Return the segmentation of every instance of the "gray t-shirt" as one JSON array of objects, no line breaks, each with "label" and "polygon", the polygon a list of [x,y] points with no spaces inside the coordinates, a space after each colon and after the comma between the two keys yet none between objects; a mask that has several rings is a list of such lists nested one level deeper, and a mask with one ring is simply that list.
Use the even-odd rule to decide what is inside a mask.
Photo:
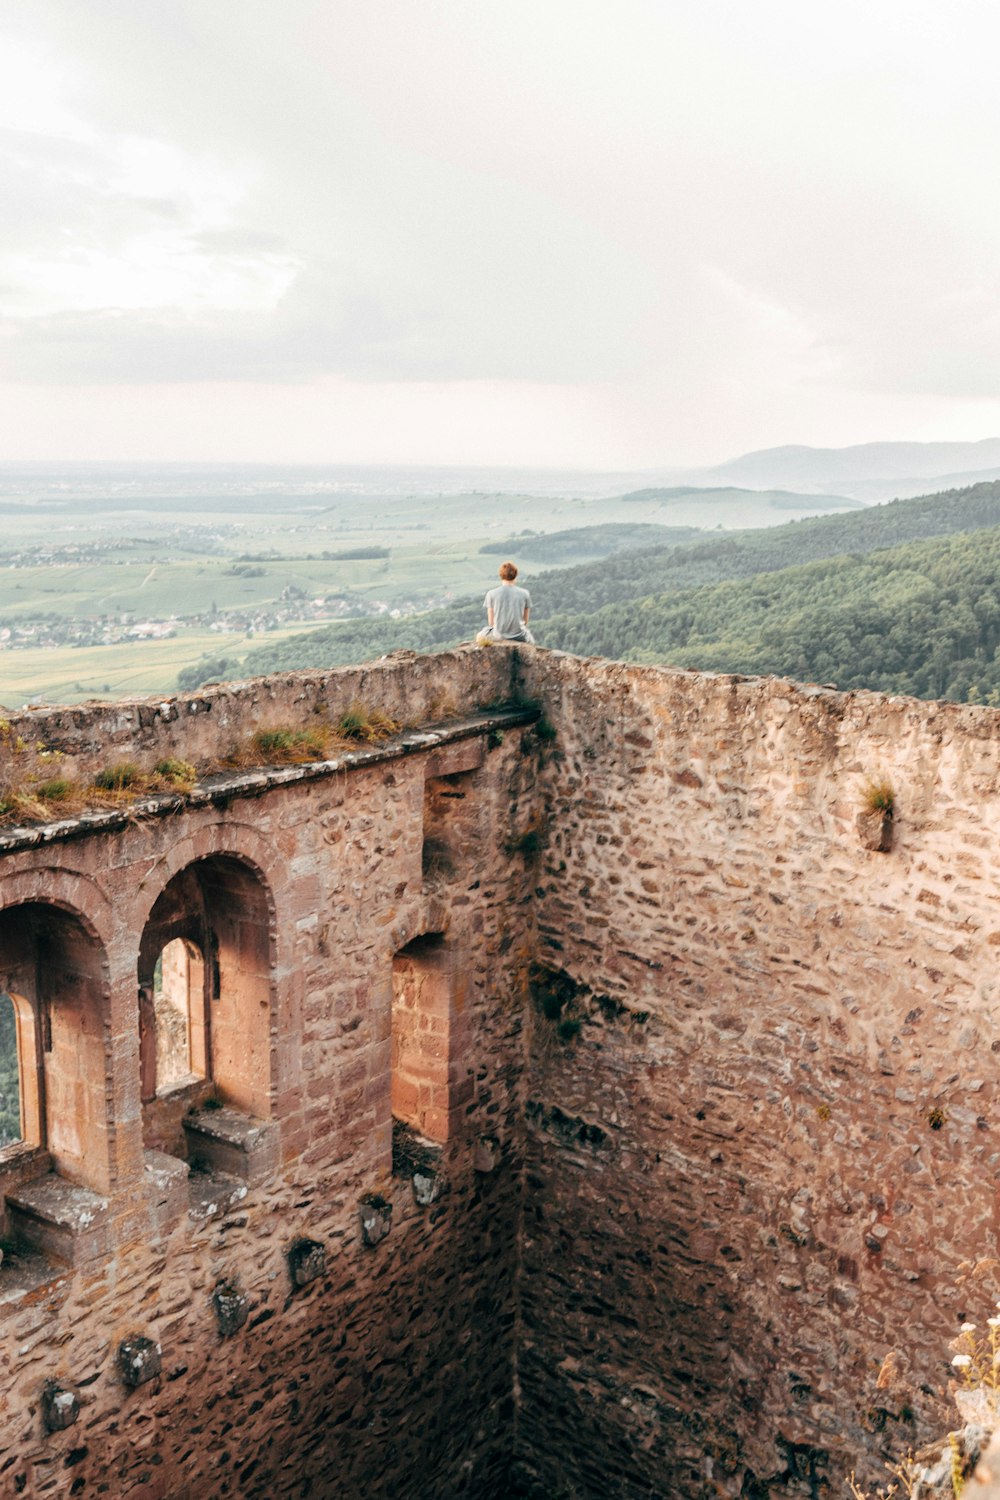
[{"label": "gray t-shirt", "polygon": [[523,615],[526,608],[530,607],[531,601],[529,592],[524,588],[515,584],[501,584],[491,589],[486,595],[484,603],[487,610],[493,609],[494,631],[499,637],[516,638],[524,633]]}]

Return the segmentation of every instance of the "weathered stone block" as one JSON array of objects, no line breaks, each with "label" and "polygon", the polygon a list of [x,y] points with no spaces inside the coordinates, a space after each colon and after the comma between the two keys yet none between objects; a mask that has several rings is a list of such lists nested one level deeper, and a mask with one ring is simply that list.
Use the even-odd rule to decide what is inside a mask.
[{"label": "weathered stone block", "polygon": [[80,1407],[78,1398],[75,1392],[59,1382],[51,1381],[44,1386],[42,1397],[42,1417],[46,1430],[51,1433],[65,1430],[75,1424],[79,1416]]},{"label": "weathered stone block", "polygon": [[425,1168],[414,1171],[412,1179],[412,1186],[415,1200],[420,1207],[427,1207],[434,1203],[440,1195],[442,1190],[442,1180],[438,1172]]},{"label": "weathered stone block", "polygon": [[425,765],[425,777],[436,778],[464,773],[477,769],[483,764],[485,750],[485,736],[478,735],[473,738],[455,742],[436,751],[427,757]]},{"label": "weathered stone block", "polygon": [[391,1203],[379,1195],[373,1194],[362,1199],[360,1205],[360,1214],[363,1244],[372,1248],[387,1237],[391,1228],[393,1207]]},{"label": "weathered stone block", "polygon": [[161,1373],[162,1353],[160,1345],[143,1335],[133,1335],[121,1341],[118,1351],[118,1367],[125,1385],[133,1389],[153,1379]]},{"label": "weathered stone block", "polygon": [[308,1238],[300,1238],[293,1243],[288,1252],[288,1261],[291,1280],[294,1287],[303,1287],[324,1273],[326,1265],[326,1251],[324,1246],[318,1242]]},{"label": "weathered stone block", "polygon": [[227,1173],[209,1170],[191,1171],[188,1186],[188,1211],[190,1219],[197,1223],[226,1213],[247,1197],[248,1188],[244,1181]]},{"label": "weathered stone block", "polygon": [[30,1247],[73,1266],[79,1266],[108,1252],[107,1222],[108,1212],[107,1200],[89,1190],[67,1182],[53,1172],[23,1184],[7,1197],[7,1209],[11,1230],[17,1238]]},{"label": "weathered stone block", "polygon": [[894,833],[894,820],[891,812],[877,810],[869,811],[865,810],[858,814],[856,824],[863,847],[874,852],[889,852],[892,848]]},{"label": "weathered stone block", "polygon": [[202,1109],[185,1116],[184,1127],[190,1157],[204,1162],[215,1171],[238,1177],[249,1186],[257,1186],[269,1177],[278,1167],[280,1160],[279,1132],[275,1124],[254,1118],[239,1110],[226,1106],[220,1109]]},{"label": "weathered stone block", "polygon": [[162,1152],[146,1150],[144,1154],[145,1180],[147,1186],[152,1220],[161,1231],[169,1230],[188,1210],[188,1164],[179,1158]]},{"label": "weathered stone block", "polygon": [[495,1136],[485,1135],[478,1138],[475,1146],[473,1164],[475,1172],[485,1174],[493,1172],[499,1164],[501,1157],[501,1150],[500,1143]]},{"label": "weathered stone block", "polygon": [[239,1289],[234,1283],[222,1282],[215,1289],[212,1295],[212,1302],[218,1324],[220,1335],[225,1338],[233,1335],[243,1327],[248,1319],[251,1303],[249,1295]]}]

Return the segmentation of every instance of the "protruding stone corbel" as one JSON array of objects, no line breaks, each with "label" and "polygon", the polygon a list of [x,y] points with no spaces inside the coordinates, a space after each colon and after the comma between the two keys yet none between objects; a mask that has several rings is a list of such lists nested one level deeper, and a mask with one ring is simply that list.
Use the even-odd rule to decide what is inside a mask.
[{"label": "protruding stone corbel", "polygon": [[42,1415],[44,1426],[49,1433],[64,1431],[76,1423],[80,1412],[79,1398],[74,1391],[59,1381],[49,1380],[43,1389],[42,1398]]},{"label": "protruding stone corbel", "polygon": [[293,1287],[302,1287],[321,1276],[326,1270],[326,1250],[322,1244],[311,1239],[303,1237],[296,1240],[291,1246],[288,1252],[289,1272]]},{"label": "protruding stone corbel", "polygon": [[428,1207],[438,1199],[442,1190],[442,1178],[437,1171],[429,1167],[415,1169],[411,1180],[415,1202],[421,1207]]},{"label": "protruding stone corbel", "polygon": [[863,791],[862,806],[855,822],[863,847],[873,852],[890,852],[893,842],[895,809],[895,792],[887,777],[883,776],[878,779],[869,781]]},{"label": "protruding stone corbel", "polygon": [[223,1281],[218,1284],[212,1294],[212,1304],[216,1315],[220,1336],[224,1338],[232,1336],[244,1326],[248,1318],[251,1304],[249,1296],[234,1283]]},{"label": "protruding stone corbel", "polygon": [[365,1246],[372,1247],[380,1243],[390,1233],[392,1218],[393,1204],[378,1194],[369,1194],[360,1200],[360,1216],[363,1242]]},{"label": "protruding stone corbel", "polygon": [[121,1341],[118,1351],[118,1366],[125,1386],[134,1389],[160,1375],[162,1363],[162,1352],[159,1344],[145,1336],[133,1335]]},{"label": "protruding stone corbel", "polygon": [[493,1172],[499,1164],[501,1156],[501,1148],[499,1140],[493,1135],[483,1135],[478,1138],[475,1147],[473,1165],[476,1172],[482,1174],[487,1174]]}]

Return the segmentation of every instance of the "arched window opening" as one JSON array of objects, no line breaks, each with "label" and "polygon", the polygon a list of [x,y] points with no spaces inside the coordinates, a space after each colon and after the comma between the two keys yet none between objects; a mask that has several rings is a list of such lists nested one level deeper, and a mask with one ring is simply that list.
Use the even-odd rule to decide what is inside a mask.
[{"label": "arched window opening", "polygon": [[[106,980],[103,950],[75,915],[43,902],[29,902],[0,911],[0,1049],[0,1068],[5,1069],[0,1089],[6,1143],[0,1150],[45,1146],[57,1171],[71,1181],[105,1194],[110,1185],[109,1051],[105,1024]],[[19,1115],[19,1136],[10,1142],[9,1136]],[[17,1095],[15,1100],[12,1062],[16,1062]]]},{"label": "arched window opening", "polygon": [[207,1070],[205,984],[205,969],[201,951],[195,943],[185,938],[174,938],[163,947],[154,967],[152,991],[156,1043],[155,1092],[160,1095],[205,1077]]},{"label": "arched window opening", "polygon": [[141,1083],[145,1148],[186,1156],[189,1113],[209,1096],[261,1119],[271,1113],[271,932],[269,895],[259,876],[239,859],[219,854],[192,862],[169,881],[155,902],[142,935],[138,968]]},{"label": "arched window opening", "polygon": [[24,1125],[22,1111],[21,1067],[16,1008],[12,996],[0,989],[0,1151],[24,1140]]}]

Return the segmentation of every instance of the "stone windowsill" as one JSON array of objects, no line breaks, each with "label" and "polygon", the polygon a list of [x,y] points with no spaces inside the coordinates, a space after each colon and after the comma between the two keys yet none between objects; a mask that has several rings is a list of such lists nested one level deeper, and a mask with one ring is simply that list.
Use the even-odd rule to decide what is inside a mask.
[{"label": "stone windowsill", "polygon": [[235,1177],[249,1186],[256,1186],[276,1170],[280,1162],[280,1140],[278,1126],[273,1122],[258,1119],[230,1106],[213,1109],[204,1108],[190,1112],[183,1121],[190,1161],[203,1163],[213,1171]]},{"label": "stone windowsill", "polygon": [[16,1239],[47,1257],[51,1256],[69,1265],[77,1265],[107,1252],[108,1200],[94,1192],[66,1181],[55,1173],[49,1173],[21,1184],[6,1197],[8,1222]]},{"label": "stone windowsill", "polygon": [[54,1264],[43,1255],[27,1248],[16,1247],[5,1252],[0,1269],[0,1308],[17,1306],[23,1299],[32,1297],[41,1288],[53,1288],[69,1276],[67,1266]]}]

